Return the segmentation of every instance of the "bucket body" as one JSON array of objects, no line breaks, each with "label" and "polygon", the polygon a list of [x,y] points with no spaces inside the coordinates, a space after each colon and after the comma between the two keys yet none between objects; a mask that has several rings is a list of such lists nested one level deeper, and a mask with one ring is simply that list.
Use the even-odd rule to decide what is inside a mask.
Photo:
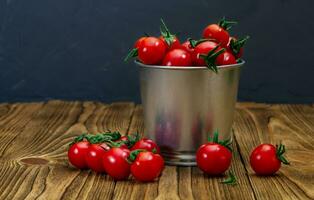
[{"label": "bucket body", "polygon": [[186,166],[191,166],[196,165],[195,158],[196,151],[201,144],[205,143],[215,130],[219,130],[219,139],[232,139],[232,127],[240,73],[240,69],[244,62],[233,65],[219,66],[217,75],[205,67],[173,67],[145,65],[136,61],[140,71],[140,79],[141,95],[144,113],[145,133],[147,137],[156,141],[167,164]]}]

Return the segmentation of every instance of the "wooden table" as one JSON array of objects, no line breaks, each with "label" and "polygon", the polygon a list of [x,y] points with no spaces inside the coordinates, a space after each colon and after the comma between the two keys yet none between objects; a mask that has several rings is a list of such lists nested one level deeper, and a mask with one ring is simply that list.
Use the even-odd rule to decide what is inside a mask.
[{"label": "wooden table", "polygon": [[[273,105],[250,103],[238,103],[235,118],[233,147],[235,151],[231,169],[238,178],[238,185],[232,186],[224,185],[219,182],[225,177],[208,177],[195,167],[179,167],[167,166],[159,180],[155,182],[147,184],[138,183],[133,180],[115,182],[109,176],[96,174],[90,171],[79,171],[68,165],[66,153],[69,142],[77,135],[83,132],[90,132],[95,133],[110,130],[117,130],[123,133],[131,133],[137,131],[144,132],[141,106],[126,102],[107,104],[92,102],[75,102],[51,101],[47,102],[33,103],[0,104],[0,199],[119,199],[204,199],[314,199],[314,105]],[[277,175],[270,177],[259,177],[253,174],[248,162],[249,154],[253,147],[263,142],[279,143],[281,140],[287,147],[287,157],[292,166],[283,166]]]}]

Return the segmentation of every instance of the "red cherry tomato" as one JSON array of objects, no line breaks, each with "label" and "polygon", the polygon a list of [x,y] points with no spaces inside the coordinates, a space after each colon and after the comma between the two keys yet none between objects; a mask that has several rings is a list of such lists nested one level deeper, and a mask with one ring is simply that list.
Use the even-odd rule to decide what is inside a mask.
[{"label": "red cherry tomato", "polygon": [[195,49],[191,46],[190,41],[187,41],[183,43],[182,42],[181,49],[185,50],[191,54],[192,54],[192,53],[194,50]]},{"label": "red cherry tomato", "polygon": [[190,54],[186,51],[182,49],[174,49],[168,52],[163,60],[162,65],[167,66],[191,66],[192,64],[191,58]]},{"label": "red cherry tomato", "polygon": [[90,143],[86,141],[82,141],[74,144],[69,148],[68,153],[68,158],[71,164],[77,168],[80,169],[85,169],[89,166],[87,166],[87,162],[85,160],[85,156],[87,152],[87,150],[90,145]]},{"label": "red cherry tomato", "polygon": [[225,172],[230,166],[231,162],[232,154],[226,147],[216,143],[209,142],[209,143],[203,145],[197,150],[196,157],[197,164],[200,169],[204,172],[210,175],[219,175]]},{"label": "red cherry tomato", "polygon": [[226,51],[216,57],[216,64],[219,65],[228,65],[235,64],[237,63],[235,58],[231,52],[227,51]]},{"label": "red cherry tomato", "polygon": [[205,55],[207,54],[216,47],[219,45],[215,42],[211,41],[206,41],[197,45],[194,49],[194,51],[192,55],[192,61],[194,65],[199,66],[205,66],[206,64],[204,60],[205,59],[200,58],[200,54],[204,54]]},{"label": "red cherry tomato", "polygon": [[147,38],[148,37],[143,37],[139,38],[136,42],[135,41],[134,48],[139,48],[140,45],[143,40]]},{"label": "red cherry tomato", "polygon": [[97,144],[91,144],[88,148],[85,157],[86,163],[87,161],[87,166],[94,171],[98,173],[102,173],[106,171],[105,170],[103,166],[102,160],[104,155],[106,151],[101,145]]},{"label": "red cherry tomato", "polygon": [[146,182],[155,180],[161,173],[164,167],[164,161],[162,157],[158,154],[156,154],[146,151],[148,152],[141,152],[139,153],[134,161],[131,166],[131,172],[135,179],[139,181]]},{"label": "red cherry tomato", "polygon": [[122,148],[112,147],[109,151],[105,152],[105,153],[103,157],[103,165],[106,172],[112,177],[116,180],[120,180],[127,179],[130,173],[130,165],[127,161],[127,159],[130,153],[130,151],[126,149]]},{"label": "red cherry tomato", "polygon": [[259,175],[271,175],[277,172],[281,166],[281,161],[285,164],[289,164],[287,160],[281,155],[285,152],[280,152],[276,147],[271,144],[261,144],[254,149],[250,156],[250,163],[253,170]]},{"label": "red cherry tomato", "polygon": [[210,24],[212,25],[208,25],[203,31],[203,38],[209,38],[217,40],[217,42],[221,43],[221,46],[227,46],[227,45],[229,41],[229,35],[228,31],[224,30],[223,28],[216,24]]},{"label": "red cherry tomato", "polygon": [[166,52],[167,48],[167,47],[164,42],[160,39],[155,37],[147,37],[141,42],[138,48],[138,56],[139,60],[145,64],[160,64]]},{"label": "red cherry tomato", "polygon": [[131,151],[139,149],[143,149],[151,152],[155,149],[156,152],[154,152],[160,154],[160,149],[156,143],[152,140],[145,138],[142,139],[135,143],[133,147],[132,146]]},{"label": "red cherry tomato", "polygon": [[175,36],[170,46],[167,44],[163,36],[160,36],[160,38],[164,43],[167,47],[168,52],[169,51],[171,50],[180,48],[181,46],[179,39],[176,37]]}]

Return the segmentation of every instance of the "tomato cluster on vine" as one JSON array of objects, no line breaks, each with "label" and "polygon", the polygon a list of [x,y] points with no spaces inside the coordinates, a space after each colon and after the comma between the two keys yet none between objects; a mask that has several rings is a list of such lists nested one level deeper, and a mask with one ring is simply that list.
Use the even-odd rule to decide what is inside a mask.
[{"label": "tomato cluster on vine", "polygon": [[136,180],[144,182],[149,181],[153,181],[159,177],[164,167],[164,161],[160,154],[160,150],[157,144],[152,140],[145,138],[140,139],[138,134],[123,136],[118,132],[108,132],[94,135],[88,134],[83,134],[75,138],[73,142],[70,145],[68,152],[68,159],[72,165],[79,169],[90,169],[98,173],[106,173],[116,180],[123,180],[128,178],[131,174]]},{"label": "tomato cluster on vine", "polygon": [[182,43],[175,34],[171,33],[165,22],[161,19],[160,31],[161,35],[157,37],[149,36],[140,37],[135,43],[133,48],[127,56],[125,60],[135,57],[144,64],[151,65],[173,66],[177,67],[192,66],[205,66],[217,73],[218,71],[217,66],[226,65],[232,65],[241,62],[241,58],[243,54],[243,47],[249,38],[248,36],[238,39],[235,37],[230,36],[229,32],[232,26],[238,22],[233,21],[229,21],[223,18],[216,24],[211,24],[204,28],[201,39],[195,40],[189,38]]}]

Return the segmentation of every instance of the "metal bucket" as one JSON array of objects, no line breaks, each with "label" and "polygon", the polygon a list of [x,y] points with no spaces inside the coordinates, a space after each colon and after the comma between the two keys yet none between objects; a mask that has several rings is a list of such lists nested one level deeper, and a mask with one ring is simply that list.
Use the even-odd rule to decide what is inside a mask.
[{"label": "metal bucket", "polygon": [[166,163],[171,165],[192,166],[196,165],[195,158],[195,153],[199,146],[207,141],[208,136],[218,129],[220,139],[232,139],[232,134],[231,129],[233,122],[234,111],[236,102],[240,72],[240,67],[245,63],[243,62],[233,65],[218,66],[218,74],[216,74],[205,67],[173,67],[145,65],[137,61],[135,62],[140,68],[140,81],[142,102],[144,110],[144,120],[146,132],[146,137],[155,140],[160,147]]}]

